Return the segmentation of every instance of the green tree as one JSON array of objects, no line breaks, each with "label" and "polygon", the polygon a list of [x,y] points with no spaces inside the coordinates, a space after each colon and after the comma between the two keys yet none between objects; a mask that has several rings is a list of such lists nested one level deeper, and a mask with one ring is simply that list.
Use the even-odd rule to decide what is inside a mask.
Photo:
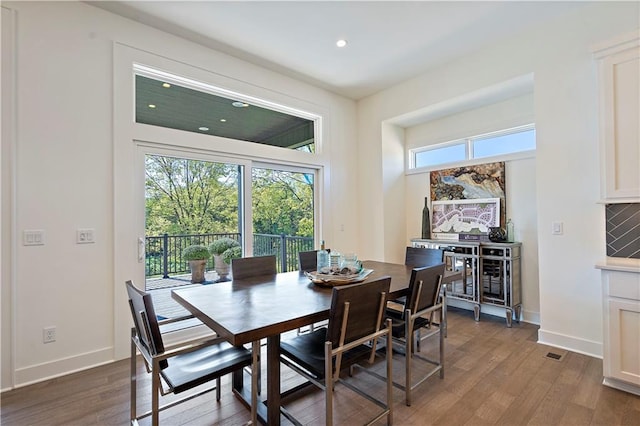
[{"label": "green tree", "polygon": [[312,175],[268,169],[253,169],[253,218],[254,232],[258,233],[291,235],[313,237],[313,194],[314,188]]},{"label": "green tree", "polygon": [[238,166],[227,164],[151,155],[146,158],[146,235],[159,235],[165,232],[172,235],[226,232],[238,232]]}]

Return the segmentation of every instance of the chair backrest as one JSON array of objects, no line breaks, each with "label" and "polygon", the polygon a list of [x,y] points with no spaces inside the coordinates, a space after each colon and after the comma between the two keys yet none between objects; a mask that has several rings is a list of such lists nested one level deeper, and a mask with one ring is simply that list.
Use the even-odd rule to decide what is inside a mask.
[{"label": "chair backrest", "polygon": [[328,327],[326,340],[331,341],[334,348],[339,347],[343,324],[343,318],[347,301],[349,308],[346,325],[344,332],[344,340],[345,344],[376,332],[381,327],[386,300],[390,286],[391,278],[387,276],[374,281],[333,288]]},{"label": "chair backrest", "polygon": [[269,255],[263,256],[237,258],[231,260],[231,269],[232,279],[243,279],[256,276],[269,275],[275,275],[277,272],[277,261],[275,255]]},{"label": "chair backrest", "polygon": [[420,267],[436,265],[442,263],[444,259],[444,250],[440,249],[417,247],[407,247],[405,257],[405,265],[416,267]]},{"label": "chair backrest", "polygon": [[316,270],[317,266],[317,254],[318,250],[314,250],[310,251],[300,251],[298,254],[298,258],[299,270],[308,272]]},{"label": "chair backrest", "polygon": [[424,310],[437,304],[440,294],[441,280],[445,270],[444,263],[427,267],[413,268],[409,285],[409,293],[406,300],[405,309],[411,309],[412,314]]},{"label": "chair backrest", "polygon": [[126,286],[135,329],[141,345],[153,356],[164,352],[164,347],[157,318],[155,312],[150,294],[139,289],[128,279]]}]

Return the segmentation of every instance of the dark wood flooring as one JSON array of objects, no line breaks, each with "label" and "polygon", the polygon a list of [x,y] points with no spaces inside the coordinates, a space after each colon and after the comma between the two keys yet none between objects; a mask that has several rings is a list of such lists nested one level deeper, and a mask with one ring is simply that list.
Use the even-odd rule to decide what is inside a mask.
[{"label": "dark wood flooring", "polygon": [[[610,388],[602,385],[602,360],[537,344],[537,325],[514,323],[513,328],[507,328],[503,319],[482,314],[480,322],[474,322],[472,312],[450,308],[446,353],[445,378],[432,377],[415,391],[413,404],[408,408],[404,403],[404,393],[394,388],[394,424],[403,425],[640,425],[640,397]],[[1,395],[1,425],[30,425],[127,425],[129,421],[129,360],[122,361],[6,392]],[[249,421],[249,412],[230,392],[229,378],[223,381],[223,399],[217,404],[214,392],[161,413],[161,425],[241,425]],[[334,409],[336,425],[362,424],[375,407],[344,387],[337,385]],[[324,424],[323,393],[310,388],[288,402],[288,408],[306,424]],[[148,376],[140,370],[139,404],[149,404]],[[370,389],[383,388],[382,383],[362,373],[354,375],[353,380]],[[300,379],[283,368],[282,388],[286,389]],[[394,377],[400,381],[403,369],[403,358],[398,354],[394,359]],[[562,356],[558,361],[547,356],[550,352]],[[434,350],[428,342],[422,350]],[[146,418],[140,425],[151,424]]]}]

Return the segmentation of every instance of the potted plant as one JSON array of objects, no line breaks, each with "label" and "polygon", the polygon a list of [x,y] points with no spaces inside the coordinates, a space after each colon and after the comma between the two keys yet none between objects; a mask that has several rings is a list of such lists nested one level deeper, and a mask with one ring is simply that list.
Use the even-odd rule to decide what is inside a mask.
[{"label": "potted plant", "polygon": [[236,257],[240,257],[242,254],[240,243],[233,239],[226,237],[215,240],[209,246],[209,251],[214,259],[214,268],[221,281],[228,279],[231,259]]},{"label": "potted plant", "polygon": [[205,281],[205,273],[207,261],[211,256],[206,246],[200,245],[192,245],[185,248],[183,252],[183,256],[184,260],[188,261],[191,269],[191,283],[201,283]]}]

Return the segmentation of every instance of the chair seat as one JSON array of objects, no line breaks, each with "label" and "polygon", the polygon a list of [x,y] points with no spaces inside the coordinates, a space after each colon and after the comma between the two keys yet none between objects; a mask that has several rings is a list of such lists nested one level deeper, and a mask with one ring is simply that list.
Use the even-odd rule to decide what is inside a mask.
[{"label": "chair seat", "polygon": [[[327,328],[323,327],[310,332],[282,342],[280,346],[281,354],[293,361],[301,367],[308,371],[315,378],[321,380],[325,378],[325,347]],[[371,353],[371,347],[366,345],[360,345],[343,353],[341,364],[341,369],[346,368],[368,357]]]},{"label": "chair seat", "polygon": [[174,393],[179,393],[236,370],[240,367],[251,365],[252,361],[252,356],[250,351],[244,348],[238,348],[226,342],[221,342],[191,352],[174,356],[168,360],[169,365],[162,370],[161,374],[169,386],[173,388]]},{"label": "chair seat", "polygon": [[[392,309],[386,309],[386,316],[392,320],[392,336],[395,338],[405,338],[405,322],[402,317],[403,313]],[[430,325],[429,319],[421,317],[415,319],[413,326],[413,331],[417,330],[420,328],[426,327]]]}]

